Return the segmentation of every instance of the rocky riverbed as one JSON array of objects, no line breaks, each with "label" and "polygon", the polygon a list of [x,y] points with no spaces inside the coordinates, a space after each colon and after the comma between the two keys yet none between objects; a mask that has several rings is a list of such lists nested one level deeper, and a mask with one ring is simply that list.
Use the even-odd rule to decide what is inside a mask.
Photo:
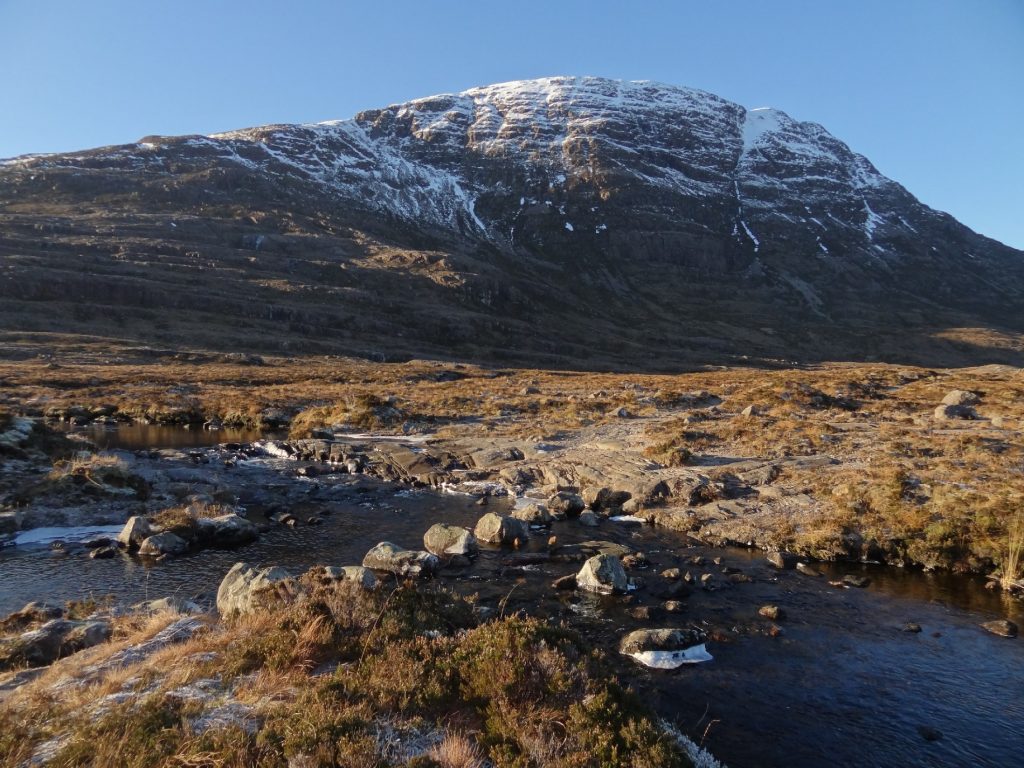
[{"label": "rocky riverbed", "polygon": [[[666,515],[747,498],[763,487],[750,482],[714,485],[697,468],[659,469],[627,449],[631,425],[625,422],[599,434],[574,435],[560,443],[487,439],[458,443],[417,436],[324,435],[314,439],[129,452],[115,451],[56,474],[20,465],[31,491],[28,502],[7,514],[10,545],[0,555],[6,582],[0,611],[16,611],[32,600],[43,603],[40,614],[11,622],[5,643],[15,667],[32,666],[104,641],[105,625],[126,606],[169,596],[178,610],[215,611],[218,587],[239,560],[255,568],[278,567],[275,579],[291,579],[320,563],[367,586],[409,577],[473,596],[480,617],[529,615],[572,628],[615,661],[618,674],[657,705],[658,713],[733,765],[840,763],[862,753],[880,699],[886,703],[887,739],[878,745],[878,761],[916,765],[999,764],[1012,747],[1000,733],[1021,723],[1022,711],[1001,704],[1014,699],[1005,670],[1021,663],[1021,643],[993,633],[1008,628],[988,621],[1021,622],[1020,603],[985,589],[982,580],[860,564],[816,563],[785,552],[715,547],[657,521]],[[52,532],[50,543],[35,541],[28,532],[42,525],[108,526],[103,535]],[[961,706],[940,704],[952,686],[986,716],[965,720]],[[14,672],[2,684],[13,691],[36,673]],[[37,632],[46,657],[26,654]],[[55,612],[66,600],[80,600],[72,614]],[[669,672],[675,661],[705,661]]]}]

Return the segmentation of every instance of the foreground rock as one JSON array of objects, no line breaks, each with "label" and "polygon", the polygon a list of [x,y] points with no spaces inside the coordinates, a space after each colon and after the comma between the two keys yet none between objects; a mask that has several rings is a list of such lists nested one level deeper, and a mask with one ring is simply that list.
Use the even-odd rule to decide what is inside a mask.
[{"label": "foreground rock", "polygon": [[601,594],[622,594],[629,590],[629,582],[620,558],[614,555],[600,554],[587,560],[576,576],[576,581],[578,589]]},{"label": "foreground rock", "polygon": [[425,551],[404,550],[390,542],[381,542],[368,552],[363,561],[363,566],[374,570],[388,572],[398,576],[426,577],[433,574],[438,569],[440,562],[437,556]]},{"label": "foreground rock", "polygon": [[427,552],[445,559],[459,557],[468,559],[477,556],[479,549],[478,542],[472,531],[463,527],[440,523],[432,526],[424,535],[424,547]]},{"label": "foreground rock", "polygon": [[629,633],[621,640],[619,648],[621,654],[630,656],[645,666],[657,669],[674,669],[683,665],[710,661],[714,658],[707,652],[705,645],[705,635],[695,630],[665,629],[641,629]]},{"label": "foreground rock", "polygon": [[293,580],[283,568],[275,567],[256,569],[242,562],[235,564],[224,577],[218,589],[216,601],[217,610],[222,616],[227,617],[247,614],[261,608],[276,604],[280,600],[295,597],[296,591]]}]

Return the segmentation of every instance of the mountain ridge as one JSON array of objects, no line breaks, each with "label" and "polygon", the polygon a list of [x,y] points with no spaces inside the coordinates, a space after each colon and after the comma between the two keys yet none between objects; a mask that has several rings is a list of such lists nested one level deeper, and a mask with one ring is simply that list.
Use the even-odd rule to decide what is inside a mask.
[{"label": "mountain ridge", "polygon": [[[16,257],[0,285],[0,294],[21,301],[34,281],[19,251],[41,243],[66,261],[85,239],[94,255],[131,251],[121,262],[150,264],[180,282],[183,254],[200,254],[225,297],[287,306],[293,347],[364,352],[367,345],[400,355],[418,353],[508,359],[555,358],[586,365],[587,350],[616,365],[647,364],[648,348],[667,361],[737,361],[745,358],[949,360],[1018,360],[1024,323],[1024,254],[971,231],[947,214],[929,208],[817,123],[795,121],[779,109],[743,107],[703,91],[642,81],[557,77],[484,86],[361,112],[349,120],[256,127],[198,137],[145,137],[135,144],[3,161],[0,170],[0,256]],[[134,308],[124,270],[105,263],[104,276],[123,286],[101,304]],[[996,349],[963,347],[963,328],[986,328],[1001,339]],[[324,332],[359,315],[365,326],[337,345]],[[33,238],[38,216],[75,232]],[[366,319],[378,305],[412,300],[423,307],[384,310],[391,317]],[[277,254],[284,264],[244,267],[252,252],[262,262]],[[290,334],[275,332],[273,344],[286,344]],[[90,322],[72,322],[68,330],[89,330]],[[140,339],[162,336],[138,326]],[[616,337],[594,344],[594,331]],[[960,342],[935,340],[953,330]],[[339,278],[334,266],[361,276]],[[269,343],[259,331],[249,345]]]}]

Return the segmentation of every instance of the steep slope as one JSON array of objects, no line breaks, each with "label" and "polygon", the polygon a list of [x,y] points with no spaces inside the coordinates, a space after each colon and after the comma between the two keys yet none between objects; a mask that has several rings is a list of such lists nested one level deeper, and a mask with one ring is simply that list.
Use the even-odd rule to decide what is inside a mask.
[{"label": "steep slope", "polygon": [[567,364],[664,367],[751,357],[813,360],[875,357],[929,363],[1019,359],[1024,321],[1024,254],[973,233],[945,214],[929,209],[817,124],[796,122],[777,109],[746,109],[705,92],[644,82],[627,83],[594,78],[550,78],[495,85],[360,113],[353,120],[248,129],[206,137],[148,137],[136,144],[68,154],[19,158],[0,164],[0,323],[8,329],[102,333],[155,343],[351,352],[389,357],[423,354]]}]

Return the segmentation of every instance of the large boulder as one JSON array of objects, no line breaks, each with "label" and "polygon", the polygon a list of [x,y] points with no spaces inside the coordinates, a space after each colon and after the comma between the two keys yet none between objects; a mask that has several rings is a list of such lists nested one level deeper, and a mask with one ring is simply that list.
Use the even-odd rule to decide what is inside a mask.
[{"label": "large boulder", "polygon": [[642,629],[631,632],[622,638],[619,649],[622,654],[630,656],[645,666],[658,669],[675,669],[682,665],[710,661],[712,657],[705,648],[705,636],[697,630],[665,629]]},{"label": "large boulder", "polygon": [[424,548],[429,552],[442,558],[460,557],[471,558],[477,554],[479,549],[477,540],[473,532],[466,528],[442,523],[432,525],[423,536]]},{"label": "large boulder", "polygon": [[623,594],[629,589],[629,582],[620,558],[614,555],[604,554],[599,554],[588,559],[576,576],[577,587],[583,590],[603,594]]},{"label": "large boulder", "polygon": [[118,535],[117,542],[122,546],[130,550],[137,549],[142,543],[146,539],[153,535],[153,530],[149,522],[145,517],[139,516],[132,516],[128,520]]},{"label": "large boulder", "polygon": [[139,555],[150,557],[171,556],[182,554],[187,551],[189,546],[187,541],[172,532],[163,532],[150,536],[143,540],[139,548]]},{"label": "large boulder", "polygon": [[225,617],[243,615],[277,603],[290,601],[297,596],[298,591],[294,581],[283,568],[275,567],[256,569],[245,563],[240,562],[235,564],[224,577],[218,589],[216,603],[219,613]]},{"label": "large boulder", "polygon": [[478,521],[474,529],[475,536],[481,541],[493,544],[501,544],[512,545],[519,541],[525,541],[528,536],[528,526],[521,521],[511,517],[505,516],[492,512],[485,515]]},{"label": "large boulder", "polygon": [[249,543],[259,538],[259,529],[254,523],[234,513],[231,513],[213,518],[202,518],[198,520],[201,537],[216,545],[227,546],[234,546]]},{"label": "large boulder", "polygon": [[440,563],[437,556],[425,551],[404,550],[390,542],[381,542],[368,552],[363,561],[363,566],[377,571],[384,571],[400,576],[429,576],[436,571]]}]

